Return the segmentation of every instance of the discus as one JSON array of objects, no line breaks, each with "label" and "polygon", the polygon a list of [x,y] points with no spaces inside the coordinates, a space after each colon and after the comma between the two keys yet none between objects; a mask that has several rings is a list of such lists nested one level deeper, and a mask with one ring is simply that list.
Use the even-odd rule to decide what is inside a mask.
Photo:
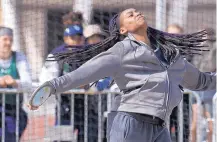
[{"label": "discus", "polygon": [[52,84],[46,83],[45,84],[39,87],[35,90],[31,96],[30,100],[29,101],[29,105],[33,106],[34,107],[38,107],[45,103],[47,99],[51,96],[52,88],[54,88],[50,85]]}]

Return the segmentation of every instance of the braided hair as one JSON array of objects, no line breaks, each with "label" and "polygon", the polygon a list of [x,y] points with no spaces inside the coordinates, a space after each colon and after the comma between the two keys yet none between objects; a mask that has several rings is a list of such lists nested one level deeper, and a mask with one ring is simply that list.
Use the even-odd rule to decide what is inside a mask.
[{"label": "braided hair", "polygon": [[208,33],[206,30],[203,30],[195,33],[189,34],[173,34],[161,31],[158,30],[150,27],[148,27],[147,32],[151,45],[151,46],[153,49],[160,48],[166,60],[170,63],[175,57],[178,51],[179,51],[180,54],[184,56],[188,55],[192,55],[196,54],[201,55],[201,51],[210,51],[207,49],[202,49],[209,46],[202,44],[204,41],[209,40],[206,38]]},{"label": "braided hair", "polygon": [[54,54],[53,56],[47,59],[47,61],[62,61],[68,63],[69,65],[78,64],[82,64],[89,60],[93,57],[104,51],[108,50],[110,48],[118,42],[121,41],[121,37],[122,37],[119,33],[119,29],[116,23],[117,23],[118,15],[115,15],[110,21],[109,26],[109,30],[110,36],[102,41],[96,44],[81,46],[82,47],[77,47],[76,50],[69,50],[74,47],[72,47],[68,46],[67,48],[69,49],[68,51]]},{"label": "braided hair", "polygon": [[[207,49],[203,49],[203,48],[208,46],[202,44],[200,44],[208,39],[204,38],[207,37],[208,32],[205,30],[190,34],[172,34],[161,31],[158,30],[148,26],[147,30],[147,34],[151,44],[151,48],[153,49],[160,48],[165,58],[168,62],[172,61],[176,55],[179,50],[180,55],[199,54],[203,51],[208,51]],[[55,61],[60,61],[60,60],[69,64],[69,65],[78,64],[82,64],[89,60],[100,53],[107,50],[113,46],[124,38],[124,36],[119,33],[120,24],[119,21],[119,15],[121,14],[116,14],[110,21],[109,26],[109,30],[110,36],[102,41],[96,44],[90,45],[80,46],[82,47],[77,48],[77,50],[69,50],[66,52],[58,53],[54,54],[52,61],[57,60]],[[72,47],[68,47],[69,49]]]}]

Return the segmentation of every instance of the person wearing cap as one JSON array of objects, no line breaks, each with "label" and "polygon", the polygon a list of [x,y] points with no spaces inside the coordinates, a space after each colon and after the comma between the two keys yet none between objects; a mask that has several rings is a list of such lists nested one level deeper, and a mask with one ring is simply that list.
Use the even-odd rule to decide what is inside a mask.
[{"label": "person wearing cap", "polygon": [[89,26],[85,27],[84,32],[84,36],[86,39],[87,44],[95,44],[101,41],[107,37],[105,36],[107,36],[105,32],[103,32],[100,26],[96,24],[92,25],[87,25]]},{"label": "person wearing cap", "polygon": [[81,25],[71,25],[65,29],[64,34],[64,41],[67,45],[72,46],[83,46],[84,44],[83,29]]},{"label": "person wearing cap", "polygon": [[[30,73],[29,65],[27,61],[26,57],[23,53],[15,51],[12,51],[13,37],[13,30],[7,27],[0,27],[0,88],[5,88],[10,89],[14,88],[21,89],[24,91],[26,91],[30,89],[32,83]],[[4,102],[3,102],[2,98],[2,94],[0,94],[0,121],[2,125],[2,112],[3,103],[6,103],[5,104],[5,137],[5,141],[8,142],[15,142],[16,140],[16,106],[16,94],[12,93],[6,93]],[[27,115],[25,111],[24,111],[22,107],[23,101],[23,94],[19,94],[19,120],[20,120],[18,125],[19,129],[19,135],[18,133],[19,138],[20,138],[24,131],[26,127],[27,123]],[[0,138],[1,140],[3,133],[2,126],[1,124],[0,129]]]},{"label": "person wearing cap", "polygon": [[[51,51],[50,55],[49,53],[47,59],[53,56],[53,54],[63,52],[70,50],[75,50],[79,49],[79,47],[83,46],[85,42],[85,40],[83,36],[83,29],[81,25],[69,25],[64,31],[63,35],[64,43]],[[72,68],[68,68],[70,67],[68,65],[61,62],[49,61],[50,62],[45,62],[44,67],[43,65],[41,73],[39,77],[39,82],[42,83],[50,79],[61,76],[71,71],[76,69],[80,65],[76,65]],[[68,48],[69,47],[71,48]]]},{"label": "person wearing cap", "polygon": [[[106,38],[107,34],[104,32],[102,30],[100,26],[96,24],[92,25],[88,25],[88,26],[84,28],[84,36],[86,39],[86,43],[89,44],[95,44],[100,42]],[[95,84],[95,88],[96,87],[98,91],[102,91],[106,89],[109,89],[111,85],[112,81],[112,78],[111,77],[107,77],[103,79],[101,79]],[[106,106],[107,105],[106,101],[107,100],[103,98],[102,101],[103,101],[102,103],[103,107],[102,108],[107,108],[103,106]],[[93,128],[92,133],[96,132],[95,133],[97,134],[97,130],[93,131],[95,130]],[[95,100],[97,100],[97,96],[90,96],[94,98],[95,97]],[[106,126],[104,130],[106,133]],[[96,102],[95,105],[99,104]],[[107,123],[106,120],[105,118],[105,123]],[[102,96],[105,97],[106,97],[106,95]],[[107,110],[103,110],[101,111],[105,111]],[[95,106],[96,108],[98,107],[96,106]],[[95,112],[96,114],[98,113],[96,112]],[[106,125],[108,124],[103,124]],[[89,115],[91,115],[90,113]],[[96,123],[98,123],[97,121]]]},{"label": "person wearing cap", "polygon": [[[74,48],[70,48],[70,50],[72,49],[76,50],[76,48],[80,48],[79,47],[84,45],[83,29],[82,26],[78,25],[71,25],[65,29],[63,35],[64,43],[51,51],[47,58],[49,58],[53,56],[53,54],[61,52],[65,52],[65,51],[69,50],[69,45],[70,47],[74,46]],[[48,61],[50,62],[45,62],[45,63],[42,69],[41,73],[39,77],[39,82],[42,83],[50,79],[61,76],[65,73],[69,71],[65,64],[65,69],[63,70],[64,65],[61,65],[63,64],[58,62],[52,61]]]},{"label": "person wearing cap", "polygon": [[[92,25],[87,25],[89,26],[85,27],[84,32],[84,36],[86,39],[86,43],[89,44],[95,44],[100,42],[104,39],[105,39],[107,35],[105,34],[107,33],[103,32],[100,26],[96,24]],[[96,83],[96,88],[100,91],[105,90],[103,89],[108,89],[112,80],[110,77],[107,77],[107,78],[99,80],[97,84]]]},{"label": "person wearing cap", "polygon": [[[64,30],[63,35],[64,43],[58,47],[52,50],[50,54],[49,54],[47,58],[51,57],[56,53],[64,52],[70,50],[76,50],[78,49],[85,44],[85,40],[83,34],[83,29],[81,25],[70,25]],[[77,64],[72,67],[67,64],[67,63],[51,61],[46,61],[42,69],[39,79],[40,84],[44,83],[46,81],[56,77],[59,77],[78,68],[81,65]],[[74,109],[75,114],[76,114],[74,118],[74,123],[75,129],[78,129],[78,140],[80,141],[84,141],[80,139],[84,138],[83,137],[83,129],[84,123],[83,125],[84,112],[84,108],[82,103],[84,102],[84,95],[78,95],[76,94],[74,98],[76,103],[79,103],[79,105],[75,104]],[[67,94],[61,94],[60,109],[61,109],[60,113],[60,120],[59,124],[61,125],[70,125],[71,115],[70,110],[71,112],[71,95]],[[57,120],[58,116],[57,108],[56,107],[56,112],[55,125],[57,125],[58,124]],[[80,88],[84,88],[88,87],[88,85],[80,87]]]}]

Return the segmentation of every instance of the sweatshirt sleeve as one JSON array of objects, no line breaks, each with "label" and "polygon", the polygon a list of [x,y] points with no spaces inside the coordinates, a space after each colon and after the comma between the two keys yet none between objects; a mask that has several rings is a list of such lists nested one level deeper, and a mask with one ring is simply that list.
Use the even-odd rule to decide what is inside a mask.
[{"label": "sweatshirt sleeve", "polygon": [[211,73],[207,73],[201,72],[195,67],[187,61],[185,60],[186,71],[185,72],[181,85],[186,88],[191,90],[198,91],[205,91],[212,90],[216,89],[216,72],[215,74]]},{"label": "sweatshirt sleeve", "polygon": [[52,92],[57,93],[59,93],[64,92],[73,88],[93,82],[98,80],[104,77],[112,77],[114,76],[120,71],[123,51],[120,49],[123,49],[123,44],[121,43],[117,43],[117,44],[107,51],[100,54],[88,61],[76,70],[65,75],[54,79],[50,81],[50,82],[53,86],[55,90]]}]

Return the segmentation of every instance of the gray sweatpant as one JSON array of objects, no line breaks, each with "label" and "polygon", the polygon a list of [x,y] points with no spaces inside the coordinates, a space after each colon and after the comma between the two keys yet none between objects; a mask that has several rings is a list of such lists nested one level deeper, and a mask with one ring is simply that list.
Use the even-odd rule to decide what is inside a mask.
[{"label": "gray sweatpant", "polygon": [[117,112],[113,121],[109,120],[112,124],[110,132],[108,128],[108,133],[109,134],[108,139],[109,137],[109,142],[171,142],[171,140],[169,132],[167,128],[159,125],[154,125],[147,122],[142,121],[142,119],[140,119],[136,118],[128,113],[122,112]]}]

